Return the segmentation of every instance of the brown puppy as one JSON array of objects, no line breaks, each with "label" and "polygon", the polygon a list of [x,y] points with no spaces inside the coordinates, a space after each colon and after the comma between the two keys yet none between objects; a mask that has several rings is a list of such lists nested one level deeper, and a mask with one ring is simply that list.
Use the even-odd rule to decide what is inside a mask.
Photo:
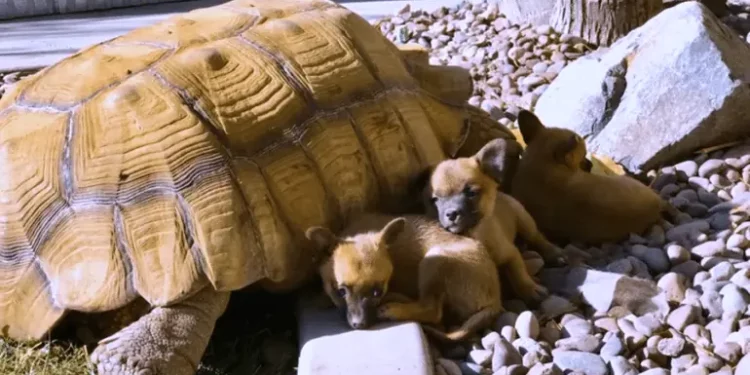
[{"label": "brown puppy", "polygon": [[[323,227],[310,227],[306,233],[308,238],[330,254],[319,269],[325,291],[335,305],[347,311],[347,320],[353,329],[368,328],[375,320],[414,321],[424,324],[425,332],[444,342],[462,341],[479,329],[490,325],[503,310],[501,303],[501,289],[497,271],[482,244],[470,238],[452,234],[442,229],[438,223],[424,216],[410,215],[400,217],[382,214],[366,213],[350,221],[347,228],[338,235]],[[458,330],[446,334],[428,325],[462,324]]]},{"label": "brown puppy", "polygon": [[562,250],[548,241],[538,229],[533,219],[521,204],[514,198],[497,189],[503,175],[510,177],[506,172],[507,166],[512,165],[513,155],[517,158],[521,146],[511,140],[497,139],[487,143],[475,156],[445,160],[434,167],[425,188],[424,195],[428,215],[438,219],[443,228],[453,233],[469,236],[482,242],[489,251],[496,265],[504,267],[512,287],[520,297],[528,301],[538,301],[547,294],[546,289],[535,282],[528,272],[519,250],[514,243],[518,234],[540,253],[547,262],[553,264],[565,263]]},{"label": "brown puppy", "polygon": [[511,194],[523,204],[541,229],[550,239],[557,241],[577,241],[587,243],[615,242],[625,238],[631,233],[641,233],[660,221],[664,212],[674,216],[676,210],[650,188],[632,178],[625,176],[605,176],[588,173],[581,169],[587,152],[584,140],[574,132],[561,128],[545,127],[535,115],[528,111],[520,111],[518,118],[519,128],[527,146],[523,154],[513,180]]}]

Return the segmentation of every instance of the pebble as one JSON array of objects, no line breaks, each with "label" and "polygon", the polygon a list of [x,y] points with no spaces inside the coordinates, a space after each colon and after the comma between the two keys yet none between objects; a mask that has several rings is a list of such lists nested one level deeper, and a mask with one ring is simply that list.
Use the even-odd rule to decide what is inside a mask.
[{"label": "pebble", "polygon": [[502,338],[496,342],[495,345],[491,362],[493,372],[496,371],[501,367],[516,364],[522,364],[522,358],[520,354],[512,344],[503,338]]},{"label": "pebble", "polygon": [[670,262],[674,266],[685,262],[690,259],[690,252],[682,246],[675,244],[670,244],[666,249],[667,256]]},{"label": "pebble", "polygon": [[742,348],[739,344],[732,342],[725,342],[720,344],[715,347],[714,352],[716,355],[727,363],[733,366],[738,362],[742,355]]},{"label": "pebble", "polygon": [[634,367],[626,358],[621,356],[618,356],[613,358],[609,361],[609,365],[612,371],[612,375],[637,375],[638,373]]},{"label": "pebble", "polygon": [[574,312],[577,310],[577,307],[567,299],[554,294],[552,294],[540,303],[540,308],[542,315],[546,318],[556,318],[567,313]]},{"label": "pebble", "polygon": [[601,344],[600,339],[595,336],[591,335],[584,335],[582,336],[578,336],[566,338],[557,341],[555,344],[557,348],[568,351],[572,351],[572,350],[584,352],[597,352]]},{"label": "pebble", "polygon": [[667,320],[667,324],[671,327],[677,330],[682,332],[687,326],[696,322],[701,313],[700,308],[695,306],[689,305],[682,305],[674,310],[668,315]]},{"label": "pebble", "polygon": [[530,311],[525,311],[520,314],[516,320],[515,325],[515,329],[519,337],[525,337],[535,339],[539,336],[540,329],[538,321],[534,314]]},{"label": "pebble", "polygon": [[442,358],[437,359],[439,365],[443,368],[447,375],[462,375],[461,367],[454,361],[448,359]]},{"label": "pebble", "polygon": [[687,287],[686,282],[687,280],[684,275],[674,272],[670,272],[663,275],[658,281],[657,286],[665,292],[668,300],[677,303],[679,303],[684,300]]},{"label": "pebble", "polygon": [[553,361],[558,367],[564,371],[568,370],[579,371],[586,375],[608,375],[608,369],[601,357],[595,354],[591,353],[572,351],[553,351]]},{"label": "pebble", "polygon": [[679,356],[682,352],[685,346],[685,340],[676,336],[675,338],[665,338],[660,340],[657,345],[658,351],[660,354],[670,357],[675,357]]},{"label": "pebble", "polygon": [[586,320],[576,316],[568,314],[563,317],[562,321],[563,331],[563,336],[566,337],[585,336],[593,333],[593,325]]}]

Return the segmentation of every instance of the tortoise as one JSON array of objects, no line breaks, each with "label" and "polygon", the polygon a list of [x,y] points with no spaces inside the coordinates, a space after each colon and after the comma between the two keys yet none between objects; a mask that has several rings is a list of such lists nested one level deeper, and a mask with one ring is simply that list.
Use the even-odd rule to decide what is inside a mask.
[{"label": "tortoise", "polygon": [[235,0],[216,6],[190,11],[81,50],[21,81],[0,100],[0,327],[4,336],[23,341],[39,340],[72,311],[88,314],[118,310],[142,298],[150,307],[133,322],[98,343],[90,358],[102,374],[194,374],[218,317],[225,311],[231,292],[255,285],[275,293],[295,290],[315,277],[316,249],[303,234],[309,226],[341,227],[348,214],[359,210],[395,207],[405,202],[410,179],[423,168],[451,156],[470,156],[492,138],[513,138],[512,133],[481,110],[467,104],[473,89],[469,72],[459,67],[430,65],[427,51],[412,45],[396,46],[365,20],[344,7],[326,0]]}]

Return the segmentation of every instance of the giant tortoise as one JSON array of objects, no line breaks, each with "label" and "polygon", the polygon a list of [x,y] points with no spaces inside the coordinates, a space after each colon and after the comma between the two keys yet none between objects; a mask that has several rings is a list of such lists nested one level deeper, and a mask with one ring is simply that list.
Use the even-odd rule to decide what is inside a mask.
[{"label": "giant tortoise", "polygon": [[410,179],[424,167],[450,156],[472,155],[489,139],[514,136],[483,112],[466,104],[473,88],[468,71],[455,67],[429,65],[427,51],[407,46],[396,47],[366,20],[343,7],[326,0],[236,0],[218,6],[191,11],[82,50],[20,82],[0,100],[0,327],[3,335],[19,340],[38,340],[71,311],[90,313],[117,310],[141,298],[151,307],[141,317],[98,344],[91,357],[101,374],[193,374],[205,349],[217,318],[224,312],[231,292],[253,284],[271,291],[291,291],[314,277],[316,254],[303,233],[310,226],[340,227],[350,211],[388,207],[404,200]]}]

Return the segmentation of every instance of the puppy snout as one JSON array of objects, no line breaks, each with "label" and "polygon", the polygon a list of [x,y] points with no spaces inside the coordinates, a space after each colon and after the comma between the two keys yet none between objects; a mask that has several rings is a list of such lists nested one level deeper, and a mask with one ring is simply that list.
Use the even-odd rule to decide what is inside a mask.
[{"label": "puppy snout", "polygon": [[452,222],[455,222],[459,217],[459,211],[457,210],[447,210],[445,214],[446,218]]}]

